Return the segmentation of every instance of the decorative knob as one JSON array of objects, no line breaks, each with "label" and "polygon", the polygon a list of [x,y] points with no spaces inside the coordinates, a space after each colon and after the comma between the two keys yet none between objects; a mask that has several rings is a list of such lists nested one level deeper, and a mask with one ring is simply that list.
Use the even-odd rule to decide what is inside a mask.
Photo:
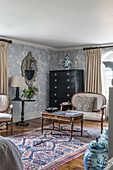
[{"label": "decorative knob", "polygon": [[69,75],[69,72],[66,74]]},{"label": "decorative knob", "polygon": [[56,82],[57,82],[57,79],[53,80]]},{"label": "decorative knob", "polygon": [[67,79],[68,82],[71,80]]},{"label": "decorative knob", "polygon": [[67,94],[67,98],[68,97],[71,95]]},{"label": "decorative knob", "polygon": [[67,86],[67,89],[71,88],[69,87],[71,86]]},{"label": "decorative knob", "polygon": [[56,93],[53,95],[56,96]]},{"label": "decorative knob", "polygon": [[58,86],[55,86],[55,90],[57,87]]},{"label": "decorative knob", "polygon": [[57,73],[53,74],[56,76],[57,76]]},{"label": "decorative knob", "polygon": [[55,104],[57,101],[58,100],[55,100]]}]

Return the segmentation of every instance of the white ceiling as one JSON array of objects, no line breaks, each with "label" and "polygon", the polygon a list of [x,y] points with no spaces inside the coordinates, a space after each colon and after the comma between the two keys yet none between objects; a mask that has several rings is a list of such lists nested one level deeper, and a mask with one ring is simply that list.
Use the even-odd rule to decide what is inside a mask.
[{"label": "white ceiling", "polygon": [[58,48],[73,47],[80,46],[109,44],[113,44],[113,0],[9,0],[11,1],[5,0],[0,0],[0,37],[7,37],[11,39],[21,40],[33,43],[38,43],[36,44]]}]

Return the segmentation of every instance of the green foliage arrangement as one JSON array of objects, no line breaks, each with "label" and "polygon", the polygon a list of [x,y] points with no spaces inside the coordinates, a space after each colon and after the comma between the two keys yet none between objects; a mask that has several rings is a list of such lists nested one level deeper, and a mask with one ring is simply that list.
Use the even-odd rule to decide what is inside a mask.
[{"label": "green foliage arrangement", "polygon": [[34,86],[28,86],[28,90],[26,87],[23,91],[22,97],[24,97],[29,100],[33,98],[35,96],[36,96],[39,91],[38,88],[37,88]]}]

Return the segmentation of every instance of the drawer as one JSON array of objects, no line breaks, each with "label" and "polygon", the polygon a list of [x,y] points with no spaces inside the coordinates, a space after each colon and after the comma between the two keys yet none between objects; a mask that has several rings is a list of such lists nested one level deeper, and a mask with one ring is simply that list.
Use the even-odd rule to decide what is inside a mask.
[{"label": "drawer", "polygon": [[64,92],[54,91],[50,91],[50,97],[57,99],[58,98],[65,98],[70,99],[72,96],[72,94],[73,96],[75,92],[74,91]]},{"label": "drawer", "polygon": [[50,77],[68,77],[73,76],[74,78],[75,74],[75,71],[73,70],[64,70],[62,71],[50,71]]},{"label": "drawer", "polygon": [[51,77],[50,80],[50,84],[53,84],[51,83],[56,84],[58,83],[59,84],[68,84],[69,85],[75,83],[75,77],[64,77],[66,78],[62,77]]},{"label": "drawer", "polygon": [[51,91],[66,91],[68,93],[70,91],[74,91],[75,93],[75,84],[65,84],[67,85],[63,84],[57,84],[59,83],[55,84],[50,84],[50,87]]}]

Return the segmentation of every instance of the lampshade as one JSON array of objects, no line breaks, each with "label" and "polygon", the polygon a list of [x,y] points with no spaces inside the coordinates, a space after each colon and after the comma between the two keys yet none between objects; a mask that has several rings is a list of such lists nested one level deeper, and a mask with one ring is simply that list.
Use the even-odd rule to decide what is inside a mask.
[{"label": "lampshade", "polygon": [[11,81],[11,82],[10,86],[13,87],[25,87],[26,86],[25,82],[25,78],[24,77],[14,76]]}]

